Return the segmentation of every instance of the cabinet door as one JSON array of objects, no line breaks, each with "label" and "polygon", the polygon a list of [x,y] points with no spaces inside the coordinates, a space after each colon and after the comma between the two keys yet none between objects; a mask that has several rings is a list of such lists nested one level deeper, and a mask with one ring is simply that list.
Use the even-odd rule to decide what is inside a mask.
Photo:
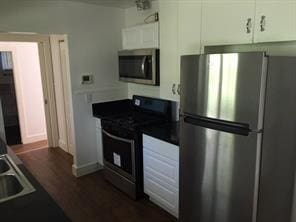
[{"label": "cabinet door", "polygon": [[178,1],[171,0],[169,1],[159,1],[159,15],[160,19],[159,23],[160,27],[160,96],[163,98],[178,101],[180,96],[177,93],[173,94],[172,89],[173,84],[178,84],[180,81],[180,59],[178,53]]},{"label": "cabinet door", "polygon": [[124,29],[122,31],[122,39],[123,49],[133,49],[154,48],[159,48],[159,32],[158,23],[154,23],[150,24],[147,24],[133,27]]},{"label": "cabinet door", "polygon": [[139,29],[135,28],[127,28],[122,30],[122,39],[123,49],[136,49],[140,47],[141,43],[141,33]]},{"label": "cabinet door", "polygon": [[238,44],[251,43],[253,39],[253,26],[255,14],[254,10],[255,6],[255,1],[245,1],[229,2],[223,1],[219,2],[215,1],[206,1],[203,3],[202,16],[202,46],[211,45]]},{"label": "cabinet door", "polygon": [[144,192],[149,195],[151,201],[155,203],[175,216],[178,217],[179,205],[179,147],[177,146],[143,134],[143,160],[144,182]]},{"label": "cabinet door", "polygon": [[159,30],[158,23],[154,23],[150,24],[144,25],[140,27],[141,37],[141,48],[159,48]]},{"label": "cabinet door", "polygon": [[201,27],[201,9],[202,4],[200,0],[180,0],[179,3],[179,54],[181,55],[200,54]]},{"label": "cabinet door", "polygon": [[254,41],[257,42],[285,41],[290,40],[296,40],[296,0],[290,1],[274,1],[258,0],[256,4],[256,17],[255,36]]}]

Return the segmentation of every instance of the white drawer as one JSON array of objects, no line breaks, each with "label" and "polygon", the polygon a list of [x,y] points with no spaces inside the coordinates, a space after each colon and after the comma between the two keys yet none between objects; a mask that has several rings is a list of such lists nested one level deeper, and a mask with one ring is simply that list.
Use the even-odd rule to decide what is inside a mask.
[{"label": "white drawer", "polygon": [[143,147],[152,151],[168,158],[176,161],[179,162],[179,147],[175,145],[165,142],[147,135],[143,134]]},{"label": "white drawer", "polygon": [[144,148],[143,151],[143,157],[144,172],[148,172],[151,175],[157,178],[165,183],[170,185],[178,189],[179,187],[179,163],[176,161],[170,159],[157,153],[151,151],[151,150]]},{"label": "white drawer", "polygon": [[176,217],[178,217],[179,201],[179,190],[174,188],[175,187],[168,186],[164,186],[160,180],[154,177],[148,173],[145,173],[144,180],[144,192],[149,195],[151,201],[158,205]]}]

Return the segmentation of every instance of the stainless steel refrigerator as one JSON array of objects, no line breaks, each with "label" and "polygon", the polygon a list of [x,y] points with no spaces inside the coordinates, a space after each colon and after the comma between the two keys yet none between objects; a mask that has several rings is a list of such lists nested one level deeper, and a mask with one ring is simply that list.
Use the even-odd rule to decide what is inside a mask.
[{"label": "stainless steel refrigerator", "polygon": [[[246,53],[234,53],[181,56],[181,114],[180,181],[180,222],[287,222],[291,220],[293,200],[296,154],[296,142],[292,135],[294,129],[296,134],[296,118],[284,115],[284,111],[296,112],[296,104],[291,99],[285,100],[287,96],[296,96],[296,90],[294,89],[284,91],[279,89],[296,83],[296,58],[268,58],[264,52],[250,52]],[[291,131],[289,136],[285,135],[286,126]],[[287,147],[279,146],[280,143],[288,143]],[[264,136],[266,127],[268,130],[266,140]],[[276,105],[281,101],[281,107]],[[287,161],[285,166],[280,165]],[[275,122],[273,116],[277,117]],[[280,124],[284,122],[288,125]],[[280,95],[276,94],[281,91]],[[277,124],[277,128],[273,127]]]}]

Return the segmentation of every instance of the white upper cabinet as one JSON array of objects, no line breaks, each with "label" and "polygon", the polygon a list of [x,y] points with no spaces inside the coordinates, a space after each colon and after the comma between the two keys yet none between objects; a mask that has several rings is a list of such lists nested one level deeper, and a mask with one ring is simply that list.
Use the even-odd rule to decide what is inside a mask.
[{"label": "white upper cabinet", "polygon": [[154,23],[148,24],[123,29],[122,32],[122,41],[123,49],[133,49],[154,48],[159,48],[159,27],[158,22]]},{"label": "white upper cabinet", "polygon": [[133,49],[139,47],[140,47],[140,39],[141,33],[140,35],[140,30],[134,27],[132,28],[127,28],[122,30],[122,48],[125,49]]},{"label": "white upper cabinet", "polygon": [[180,55],[196,54],[200,54],[201,18],[201,1],[197,0],[163,0],[159,1],[160,33],[160,97],[176,101],[179,101],[180,97]]},{"label": "white upper cabinet", "polygon": [[200,0],[179,0],[179,54],[181,55],[200,54],[201,46],[200,48],[201,32],[201,16],[202,4]]},{"label": "white upper cabinet", "polygon": [[204,0],[202,8],[202,46],[209,45],[239,44],[252,43],[253,39],[253,29],[255,14],[254,10],[255,8],[255,1],[245,1],[239,0],[235,2],[222,1],[218,1]]},{"label": "white upper cabinet", "polygon": [[256,5],[256,17],[254,38],[254,42],[262,42],[281,41],[296,40],[296,0],[291,1],[287,1],[283,0],[279,1],[261,0],[257,0]]},{"label": "white upper cabinet", "polygon": [[163,98],[177,101],[179,100],[179,96],[177,92],[178,85],[180,81],[180,65],[178,49],[178,1],[170,0],[160,0],[159,3],[160,42],[160,96]]}]

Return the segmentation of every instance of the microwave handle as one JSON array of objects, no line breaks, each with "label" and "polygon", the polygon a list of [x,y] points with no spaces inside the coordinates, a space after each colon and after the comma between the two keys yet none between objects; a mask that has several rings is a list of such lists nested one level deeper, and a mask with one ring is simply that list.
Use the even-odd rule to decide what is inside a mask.
[{"label": "microwave handle", "polygon": [[148,56],[144,56],[142,60],[141,71],[142,69],[142,74],[146,75],[145,74],[145,65],[147,57]]}]

